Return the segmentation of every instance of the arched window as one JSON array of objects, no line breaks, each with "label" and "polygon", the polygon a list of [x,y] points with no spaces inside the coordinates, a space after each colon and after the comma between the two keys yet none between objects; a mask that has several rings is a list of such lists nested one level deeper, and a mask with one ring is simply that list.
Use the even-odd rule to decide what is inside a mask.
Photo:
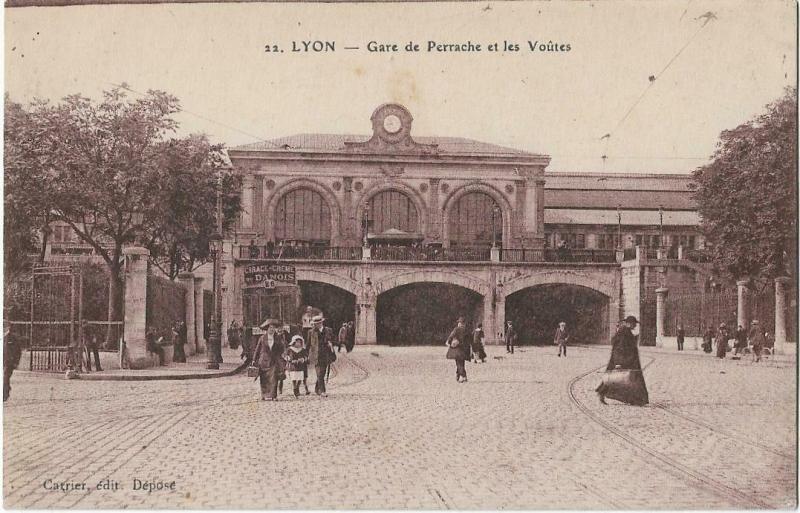
[{"label": "arched window", "polygon": [[274,230],[276,241],[285,240],[298,240],[316,243],[329,243],[331,238],[331,214],[329,206],[321,194],[311,189],[302,188],[288,192],[279,199],[275,213]]},{"label": "arched window", "polygon": [[394,190],[387,190],[376,194],[369,201],[369,219],[372,223],[369,230],[376,235],[391,229],[401,230],[410,233],[417,233],[419,229],[419,214],[415,205],[409,197],[402,192]]},{"label": "arched window", "polygon": [[[471,192],[460,197],[450,210],[449,217],[449,235],[451,246],[490,246],[494,237],[498,246],[502,243],[502,212],[493,198],[486,193],[478,192]],[[494,219],[494,227],[492,223]]]}]

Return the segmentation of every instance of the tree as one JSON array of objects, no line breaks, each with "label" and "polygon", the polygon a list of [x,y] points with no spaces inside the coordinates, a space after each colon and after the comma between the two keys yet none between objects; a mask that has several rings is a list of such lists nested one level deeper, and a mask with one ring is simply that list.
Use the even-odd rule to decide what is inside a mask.
[{"label": "tree", "polygon": [[[170,219],[169,199],[177,185],[188,186],[198,175],[200,183],[215,191],[208,176],[215,176],[219,167],[210,164],[215,159],[201,151],[212,149],[204,137],[194,136],[185,141],[167,138],[179,126],[172,116],[180,110],[177,99],[163,91],[151,91],[137,99],[128,99],[124,85],[104,93],[102,101],[96,102],[79,95],[68,96],[56,105],[36,101],[22,118],[25,126],[10,155],[23,155],[12,170],[25,185],[26,193],[38,210],[46,212],[51,220],[63,221],[103,259],[109,271],[108,319],[120,319],[122,250],[125,245],[133,243],[152,245],[167,238],[164,234],[176,231],[163,227],[166,221],[179,226],[181,219]],[[180,209],[207,210],[207,203],[186,201],[181,204]],[[226,211],[233,216],[238,212],[238,202]],[[187,176],[178,183],[171,179],[175,174]],[[222,183],[231,186],[235,182],[229,178]],[[196,259],[203,259],[202,250],[198,249]],[[183,240],[184,247],[195,242]],[[199,196],[206,197],[210,192],[206,190]],[[36,195],[37,188],[45,193]]]},{"label": "tree", "polygon": [[797,181],[797,111],[796,88],[787,88],[783,97],[766,106],[766,112],[733,129],[722,131],[712,162],[694,171],[694,180],[697,187],[694,195],[702,221],[702,228],[710,245],[711,258],[717,270],[731,278],[766,282],[776,277],[794,273],[796,265]]},{"label": "tree", "polygon": [[[20,104],[11,101],[7,94],[5,98],[4,151],[4,269],[7,276],[26,270],[30,262],[29,255],[37,249],[39,232],[45,239],[49,233],[50,212],[47,206],[47,183],[45,179],[47,156],[43,148],[35,142],[37,135],[29,115]],[[39,255],[39,261],[43,260],[44,254],[43,248]]]},{"label": "tree", "polygon": [[227,229],[241,210],[239,192],[241,185],[240,177],[231,173],[222,147],[218,145],[211,146],[204,136],[193,135],[188,138],[166,142],[163,151],[156,210],[149,219],[150,225],[145,232],[150,238],[143,243],[150,251],[151,262],[173,281],[181,271],[190,271],[210,260],[209,243],[211,235],[216,232],[216,195],[221,180],[223,199],[223,228]]}]

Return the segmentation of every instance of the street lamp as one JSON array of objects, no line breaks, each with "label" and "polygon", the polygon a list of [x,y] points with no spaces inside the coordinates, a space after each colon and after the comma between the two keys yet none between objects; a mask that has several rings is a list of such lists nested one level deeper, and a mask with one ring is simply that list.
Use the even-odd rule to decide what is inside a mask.
[{"label": "street lamp", "polygon": [[207,369],[219,369],[219,361],[221,357],[221,258],[223,243],[223,239],[221,233],[217,232],[210,237],[209,244],[209,248],[213,256],[213,295],[214,307],[212,310],[212,314],[207,353]]},{"label": "street lamp", "polygon": [[660,225],[659,244],[658,248],[661,249],[664,245],[663,232],[663,206],[659,206],[659,213]]},{"label": "street lamp", "polygon": [[618,227],[618,231],[617,244],[615,245],[618,249],[622,249],[621,228],[621,204],[618,204],[617,207]]},{"label": "street lamp", "polygon": [[495,222],[498,215],[501,215],[500,207],[495,203],[492,208],[491,214],[492,228],[492,248],[496,248],[496,226]]}]

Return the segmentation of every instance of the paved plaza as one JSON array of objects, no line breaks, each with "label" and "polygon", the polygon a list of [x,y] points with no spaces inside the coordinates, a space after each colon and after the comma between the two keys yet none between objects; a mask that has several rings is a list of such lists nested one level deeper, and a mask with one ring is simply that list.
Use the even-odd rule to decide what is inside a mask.
[{"label": "paved plaza", "polygon": [[[791,508],[796,506],[795,361],[720,361],[708,355],[642,350],[651,405],[639,408],[614,403],[602,406],[593,393],[610,348],[570,348],[568,358],[556,358],[556,347],[524,348],[507,357],[504,348],[490,347],[488,363],[468,366],[469,383],[456,384],[454,363],[444,359],[445,347],[394,348],[371,345],[339,358],[329,383],[329,398],[283,396],[278,403],[260,402],[257,383],[243,375],[204,380],[132,382],[71,381],[23,372],[14,375],[12,397],[4,409],[4,507],[9,508],[394,508],[439,509]],[[164,486],[164,490],[134,490],[134,481]]]}]

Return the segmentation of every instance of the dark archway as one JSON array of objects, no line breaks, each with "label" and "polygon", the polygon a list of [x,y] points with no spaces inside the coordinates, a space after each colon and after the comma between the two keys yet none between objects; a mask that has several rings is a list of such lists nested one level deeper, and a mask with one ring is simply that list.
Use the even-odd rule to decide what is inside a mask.
[{"label": "dark archway", "polygon": [[355,295],[341,288],[326,283],[298,280],[301,291],[302,303],[301,310],[310,305],[323,311],[326,320],[325,325],[332,328],[336,335],[343,322],[354,321],[355,311]]},{"label": "dark archway", "polygon": [[455,325],[457,318],[462,315],[465,319],[467,331],[471,332],[477,323],[482,322],[483,312],[483,299],[481,295],[471,290],[455,285],[443,283],[414,283],[393,288],[379,295],[376,308],[377,324],[377,340],[379,344],[398,345],[443,345],[447,337]]},{"label": "dark archway", "polygon": [[552,345],[554,332],[559,322],[564,320],[572,333],[571,344],[589,344],[602,343],[607,339],[608,329],[608,296],[589,288],[570,284],[548,284],[523,289],[510,295],[506,300],[505,319],[513,322],[519,335],[519,342],[523,345]]}]

